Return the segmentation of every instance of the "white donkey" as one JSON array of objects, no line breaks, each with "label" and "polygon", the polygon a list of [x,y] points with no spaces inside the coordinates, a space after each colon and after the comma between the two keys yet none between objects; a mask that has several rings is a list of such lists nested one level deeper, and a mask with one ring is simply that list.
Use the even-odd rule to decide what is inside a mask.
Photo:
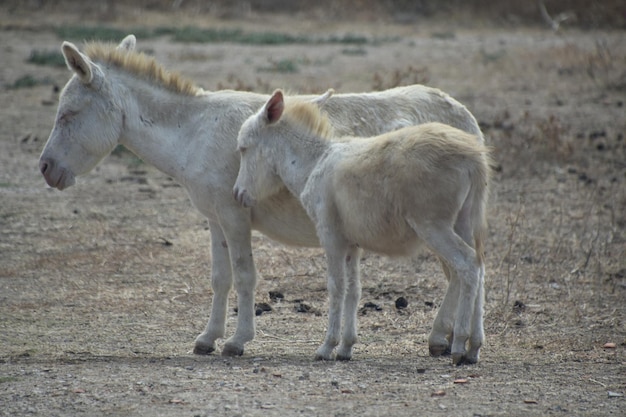
[{"label": "white donkey", "polygon": [[[239,167],[239,156],[235,147],[238,130],[243,122],[268,100],[266,95],[232,91],[205,92],[180,76],[166,72],[154,59],[134,51],[136,39],[131,34],[118,46],[90,43],[83,54],[71,43],[63,42],[62,52],[73,75],[61,93],[55,123],[38,164],[47,184],[61,190],[74,184],[76,176],[87,173],[118,144],[122,144],[144,160],[173,178],[185,188],[196,208],[208,218],[211,236],[213,298],[210,318],[205,330],[196,338],[194,353],[207,354],[216,349],[216,340],[225,336],[228,294],[234,283],[238,296],[238,322],[234,335],[226,341],[222,351],[223,355],[242,355],[245,343],[254,338],[254,295],[257,279],[251,249],[251,230],[256,229],[274,239],[292,245],[319,246],[314,227],[298,201],[284,188],[252,209],[244,209],[232,199],[232,190]],[[475,119],[465,107],[441,91],[423,86],[408,86],[377,93],[337,95],[326,101],[324,107],[332,114],[331,121],[338,133],[368,136],[430,121],[441,121],[478,135],[480,130]]]},{"label": "white donkey", "polygon": [[[441,123],[431,123],[409,127],[370,138],[343,138],[334,142],[331,121],[321,113],[317,104],[302,101],[284,104],[282,92],[278,89],[260,111],[242,124],[237,144],[241,155],[240,171],[233,190],[236,201],[246,207],[253,207],[285,185],[299,199],[315,225],[319,239],[326,253],[330,305],[328,329],[324,343],[318,348],[316,355],[319,359],[332,359],[337,344],[337,359],[349,360],[357,337],[356,315],[361,289],[358,273],[346,277],[346,268],[357,268],[362,248],[390,255],[412,255],[422,241],[440,257],[451,282],[446,300],[439,311],[430,338],[431,348],[445,349],[452,325],[453,335],[451,353],[455,364],[477,362],[484,337],[483,324],[484,273],[483,242],[486,229],[485,215],[489,180],[488,150],[475,136]],[[342,314],[344,321],[343,334],[341,328]]]}]

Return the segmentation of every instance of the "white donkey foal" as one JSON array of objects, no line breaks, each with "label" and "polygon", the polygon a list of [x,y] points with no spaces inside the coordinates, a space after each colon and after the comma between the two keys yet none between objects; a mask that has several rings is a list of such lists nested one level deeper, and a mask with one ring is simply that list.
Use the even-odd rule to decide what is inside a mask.
[{"label": "white donkey foal", "polygon": [[[486,227],[485,215],[489,181],[488,150],[477,137],[440,123],[431,123],[405,128],[371,138],[343,138],[331,142],[332,127],[327,117],[322,115],[317,104],[301,101],[284,103],[282,91],[277,90],[261,110],[242,124],[237,144],[241,155],[240,171],[233,191],[236,201],[247,207],[253,207],[284,184],[300,201],[315,225],[318,236],[327,256],[330,306],[327,336],[315,355],[320,359],[332,359],[334,349],[338,344],[337,359],[349,360],[357,337],[356,314],[361,289],[358,274],[346,274],[346,269],[359,262],[360,248],[391,255],[412,255],[422,241],[439,256],[450,282],[446,299],[438,313],[429,341],[431,353],[437,354],[449,347],[446,337],[450,337],[453,364],[477,363],[483,339],[483,307],[484,289],[483,243]],[[341,315],[345,318],[343,334],[341,328]]]}]

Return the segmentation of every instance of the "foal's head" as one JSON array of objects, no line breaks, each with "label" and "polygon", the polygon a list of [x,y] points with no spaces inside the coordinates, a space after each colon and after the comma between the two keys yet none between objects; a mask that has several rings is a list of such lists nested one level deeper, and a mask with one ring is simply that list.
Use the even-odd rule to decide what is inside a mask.
[{"label": "foal's head", "polygon": [[284,96],[281,90],[276,90],[259,112],[249,118],[243,123],[238,136],[238,148],[241,158],[239,174],[234,189],[235,198],[245,207],[255,206],[257,200],[266,198],[275,193],[283,187],[283,182],[277,174],[277,154],[276,149],[281,146],[280,142],[296,136],[307,135],[329,138],[332,133],[332,127],[327,117],[321,113],[319,106],[323,105],[333,94],[333,89],[311,101],[296,101],[285,104]]}]

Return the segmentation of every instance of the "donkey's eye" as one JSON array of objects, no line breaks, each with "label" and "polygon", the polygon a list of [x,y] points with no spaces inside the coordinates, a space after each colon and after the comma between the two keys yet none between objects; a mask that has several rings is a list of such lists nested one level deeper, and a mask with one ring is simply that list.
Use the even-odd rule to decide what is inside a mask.
[{"label": "donkey's eye", "polygon": [[239,148],[238,149],[241,154],[243,154],[247,149],[247,148],[243,146],[239,146]]},{"label": "donkey's eye", "polygon": [[59,116],[59,120],[60,122],[67,121],[78,113],[78,111],[66,111]]}]

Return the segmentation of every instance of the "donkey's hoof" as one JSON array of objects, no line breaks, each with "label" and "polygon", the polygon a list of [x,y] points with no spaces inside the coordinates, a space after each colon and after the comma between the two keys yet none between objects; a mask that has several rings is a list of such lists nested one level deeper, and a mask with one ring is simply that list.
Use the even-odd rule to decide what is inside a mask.
[{"label": "donkey's hoof", "polygon": [[449,345],[430,345],[429,348],[429,352],[431,356],[435,357],[447,355],[450,355],[451,351]]},{"label": "donkey's hoof", "polygon": [[215,351],[215,346],[213,345],[200,343],[196,343],[193,350],[193,353],[197,355],[208,355]]},{"label": "donkey's hoof", "polygon": [[467,364],[474,364],[477,362],[477,358],[472,358],[468,356],[464,353],[452,353],[452,364],[456,366],[459,366]]},{"label": "donkey's hoof", "polygon": [[244,352],[244,351],[243,347],[236,346],[231,344],[225,344],[225,345],[222,351],[222,356],[231,357],[238,356],[242,356]]}]

